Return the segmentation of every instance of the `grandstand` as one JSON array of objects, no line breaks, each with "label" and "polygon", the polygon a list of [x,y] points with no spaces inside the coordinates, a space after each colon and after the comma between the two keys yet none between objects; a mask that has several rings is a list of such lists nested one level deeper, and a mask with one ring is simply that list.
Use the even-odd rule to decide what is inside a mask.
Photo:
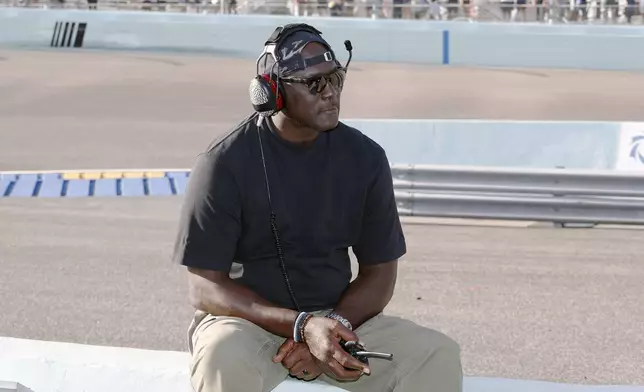
[{"label": "grandstand", "polygon": [[247,14],[268,14],[312,16],[410,19],[427,20],[447,20],[473,22],[480,21],[510,22],[514,23],[529,22],[551,23],[634,24],[644,24],[644,0],[0,0],[0,6],[16,6],[38,8],[53,8],[111,10],[136,10],[166,12]]}]

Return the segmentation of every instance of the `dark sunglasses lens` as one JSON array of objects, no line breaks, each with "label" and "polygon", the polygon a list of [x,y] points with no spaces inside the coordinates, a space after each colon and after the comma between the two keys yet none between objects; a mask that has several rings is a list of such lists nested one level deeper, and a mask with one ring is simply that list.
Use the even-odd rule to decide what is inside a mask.
[{"label": "dark sunglasses lens", "polygon": [[343,87],[344,78],[345,74],[343,70],[339,70],[327,75],[323,76],[317,79],[311,83],[310,91],[313,93],[319,93],[323,92],[329,82],[336,89],[341,90]]},{"label": "dark sunglasses lens", "polygon": [[315,84],[316,88],[316,92],[319,93],[323,92],[327,85],[327,78],[328,77],[324,76],[316,80]]}]

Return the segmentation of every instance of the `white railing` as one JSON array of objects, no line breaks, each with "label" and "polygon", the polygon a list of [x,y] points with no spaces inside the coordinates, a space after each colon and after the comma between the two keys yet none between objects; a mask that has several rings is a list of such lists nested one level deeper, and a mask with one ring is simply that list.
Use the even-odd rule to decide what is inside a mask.
[{"label": "white railing", "polygon": [[548,170],[526,169],[453,167],[417,165],[393,165],[392,169],[396,198],[401,215],[412,216],[543,221],[559,223],[577,223],[644,224],[644,173],[609,171],[556,169]]}]

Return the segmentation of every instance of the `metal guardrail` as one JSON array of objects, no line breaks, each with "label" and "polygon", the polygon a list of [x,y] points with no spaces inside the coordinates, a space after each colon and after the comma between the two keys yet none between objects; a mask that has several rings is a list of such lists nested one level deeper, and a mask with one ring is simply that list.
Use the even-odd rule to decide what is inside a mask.
[{"label": "metal guardrail", "polygon": [[[404,165],[396,164],[391,167],[398,210],[402,216],[411,216],[540,221],[561,224],[598,224],[602,223],[644,225],[644,173],[592,170],[488,168],[458,166]],[[184,194],[190,171],[186,169],[165,169],[154,171],[134,170],[124,171],[47,172],[43,173],[28,172],[0,173],[0,197],[97,197],[180,196]]]},{"label": "metal guardrail", "polygon": [[392,169],[396,198],[401,215],[414,216],[542,221],[562,224],[579,223],[598,223],[644,225],[644,174],[613,171],[554,169],[550,170],[528,169],[454,167],[417,165],[393,165]]}]

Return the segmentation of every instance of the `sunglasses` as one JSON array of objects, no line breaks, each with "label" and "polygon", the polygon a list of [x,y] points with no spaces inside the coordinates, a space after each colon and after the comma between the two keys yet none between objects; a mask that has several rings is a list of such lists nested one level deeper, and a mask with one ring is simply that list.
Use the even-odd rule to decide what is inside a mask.
[{"label": "sunglasses", "polygon": [[279,79],[285,82],[304,84],[312,95],[322,93],[329,83],[337,90],[342,90],[346,75],[346,68],[339,68],[329,74],[307,78],[289,77],[284,77]]}]

